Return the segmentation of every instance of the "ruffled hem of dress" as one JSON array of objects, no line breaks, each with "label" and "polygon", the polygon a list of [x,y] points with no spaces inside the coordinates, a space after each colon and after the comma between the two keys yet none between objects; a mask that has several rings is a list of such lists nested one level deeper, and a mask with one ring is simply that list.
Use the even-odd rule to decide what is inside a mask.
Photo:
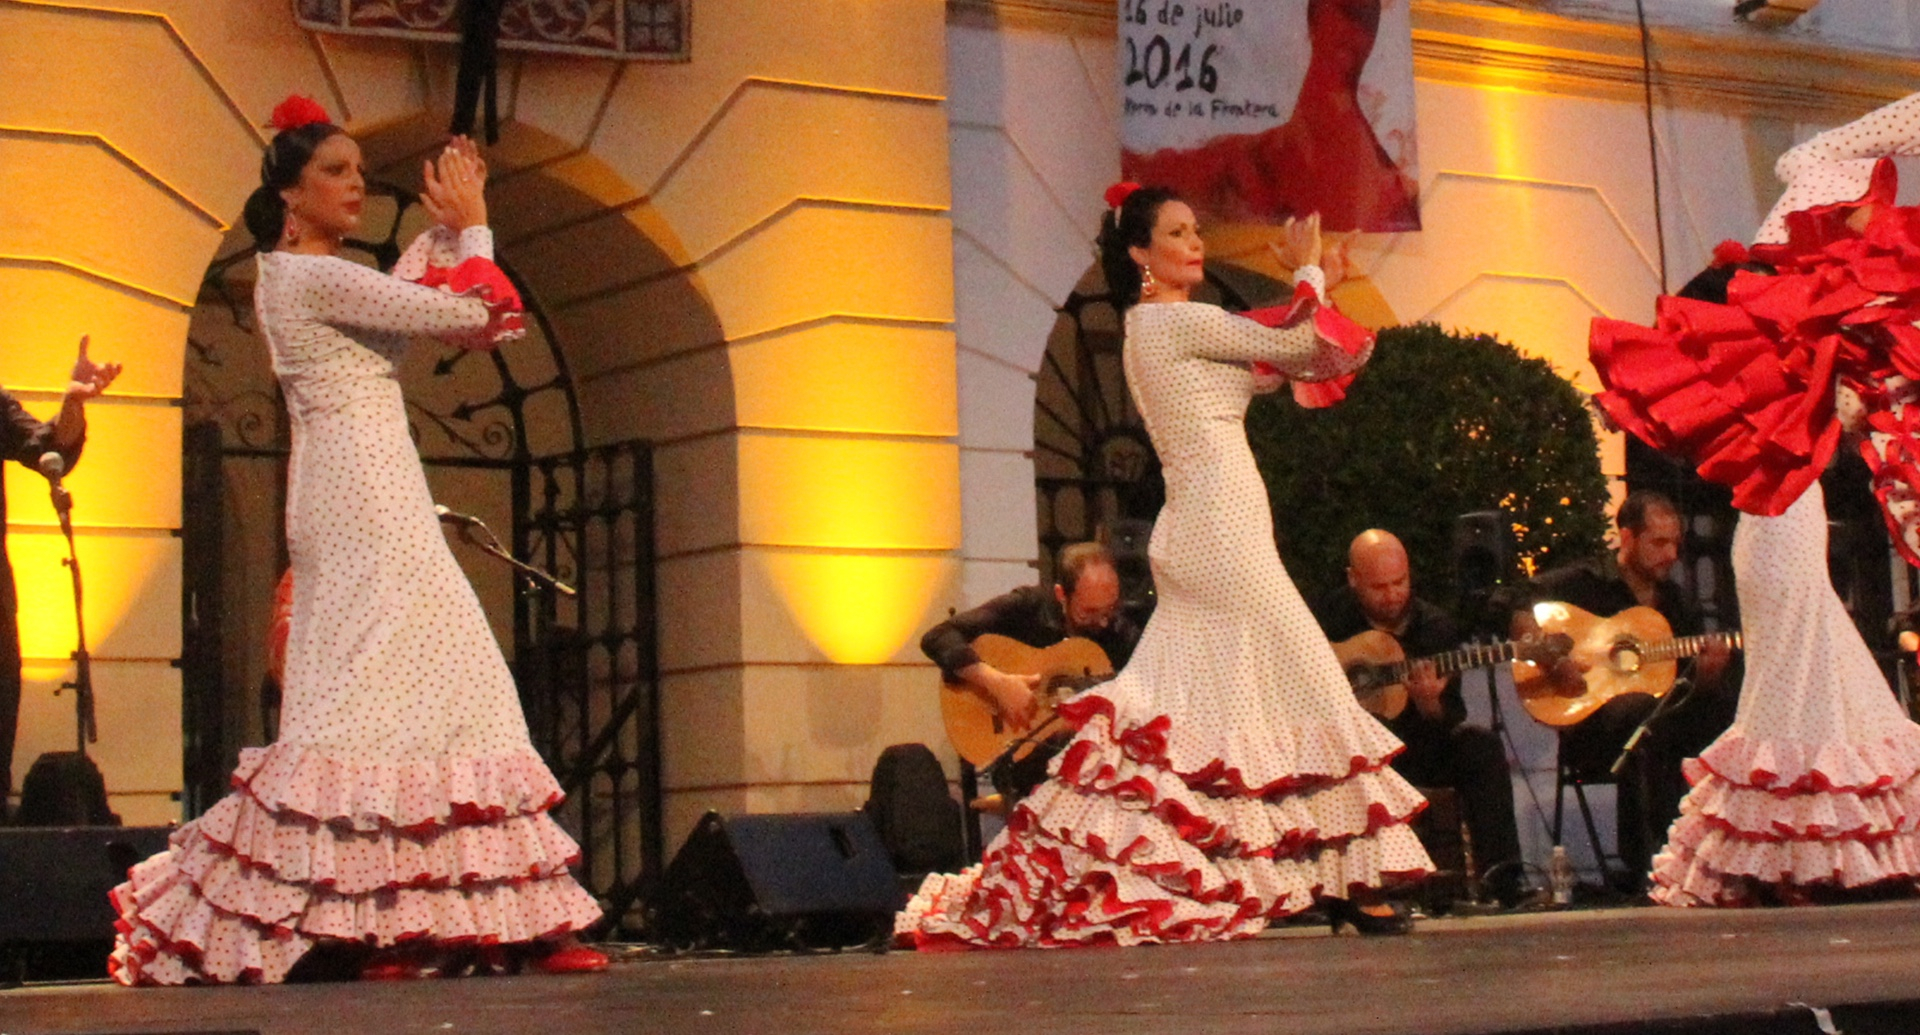
[{"label": "ruffled hem of dress", "polygon": [[[1874,742],[1809,746],[1788,740],[1749,737],[1736,726],[1687,767],[1695,786],[1681,803],[1681,814],[1670,829],[1666,846],[1653,860],[1651,898],[1675,906],[1745,906],[1768,898],[1791,899],[1817,888],[1855,889],[1920,878],[1920,779],[1913,770],[1911,736],[1889,736]],[[1723,769],[1755,777],[1749,783],[1728,777]]]},{"label": "ruffled hem of dress", "polygon": [[318,938],[388,946],[421,939],[453,944],[526,942],[583,930],[600,918],[600,908],[564,869],[538,876],[466,881],[451,885],[386,887],[362,894],[347,894],[328,887],[282,881],[219,850],[190,824],[176,834],[176,848],[136,865],[111,895],[119,935],[108,969],[121,984],[277,983]]},{"label": "ruffled hem of dress", "polygon": [[[1104,806],[1096,814],[1106,819],[1151,813],[1157,823],[1176,832],[1181,842],[1209,855],[1285,857],[1318,845],[1370,835],[1382,827],[1407,823],[1428,805],[1426,799],[1389,767],[1358,770],[1345,780],[1267,796],[1233,794],[1222,796],[1195,791],[1187,780],[1169,770],[1136,758],[1113,732],[1107,715],[1099,712],[1083,728],[1084,734],[1061,754],[1056,783]],[[1109,843],[1125,843],[1144,830],[1120,831],[1105,825],[1098,833]],[[1054,812],[1042,809],[1053,828]],[[1114,811],[1105,799],[1122,807]]]},{"label": "ruffled hem of dress", "polygon": [[1127,945],[1243,938],[1258,934],[1271,919],[1305,911],[1323,896],[1342,897],[1358,887],[1376,887],[1389,878],[1414,879],[1432,870],[1412,831],[1404,826],[1384,827],[1376,837],[1357,839],[1307,855],[1280,859],[1230,857],[1207,861],[1202,871],[1142,860],[1136,844],[1119,849],[1092,837],[1079,844],[1023,822],[978,865],[958,874],[931,874],[896,922],[896,934],[910,937],[918,948],[1064,947],[1109,944]]},{"label": "ruffled hem of dress", "polygon": [[[1252,936],[1272,918],[1309,909],[1318,898],[1431,873],[1432,865],[1407,822],[1426,802],[1392,771],[1369,772],[1298,795],[1299,800],[1238,800],[1197,792],[1186,779],[1151,765],[1153,735],[1140,727],[1116,738],[1109,714],[1092,707],[1052,778],[1018,807],[980,865],[958,874],[932,874],[896,920],[896,933],[922,947],[1044,947],[1208,940]],[[1084,694],[1072,704],[1089,710]]]},{"label": "ruffled hem of dress", "polygon": [[1759,902],[1762,886],[1807,889],[1826,886],[1849,889],[1920,879],[1920,840],[1912,830],[1881,838],[1777,839],[1746,837],[1700,817],[1684,816],[1671,828],[1667,847],[1653,859],[1651,899],[1662,904],[1678,906],[1744,906]]},{"label": "ruffled hem of dress", "polygon": [[1813,744],[1778,738],[1754,738],[1735,728],[1717,740],[1698,757],[1684,763],[1689,781],[1698,787],[1711,775],[1734,785],[1763,789],[1782,795],[1809,792],[1848,792],[1857,794],[1909,783],[1920,770],[1920,727],[1907,722],[1876,741],[1829,741]]},{"label": "ruffled hem of dress", "polygon": [[[432,887],[555,875],[578,863],[578,844],[545,812],[515,815],[490,823],[435,827],[412,831],[361,831],[289,813],[274,814],[246,793],[229,796],[172,838],[183,868],[231,864],[253,870],[274,881],[328,888],[346,895],[403,887]],[[190,828],[197,836],[182,836]]]},{"label": "ruffled hem of dress", "polygon": [[560,803],[565,795],[542,760],[529,748],[505,755],[480,758],[417,759],[398,763],[348,758],[317,747],[278,742],[267,747],[243,749],[231,782],[271,812],[294,814],[327,823],[343,823],[363,832],[393,828],[403,831],[493,822],[509,817],[544,812]]},{"label": "ruffled hem of dress", "polygon": [[1738,840],[1804,841],[1845,839],[1871,841],[1909,833],[1920,826],[1920,780],[1866,792],[1814,792],[1783,794],[1767,789],[1740,786],[1710,775],[1692,789],[1686,801],[1686,813]]},{"label": "ruffled hem of dress", "polygon": [[[1105,691],[1105,685],[1082,693],[1056,707],[1056,714],[1077,728],[1085,728],[1098,717],[1104,718],[1107,732],[1101,740],[1138,765],[1171,772],[1194,791],[1217,798],[1240,797],[1264,798],[1341,783],[1361,774],[1385,770],[1405,747],[1382,726],[1370,720],[1355,729],[1351,740],[1325,733],[1289,752],[1281,744],[1242,745],[1246,750],[1228,750],[1228,744],[1198,758],[1174,758],[1172,720],[1168,715],[1135,716]],[[1077,740],[1067,753],[1080,749],[1083,741]],[[1232,764],[1223,759],[1228,755],[1243,760]]]}]

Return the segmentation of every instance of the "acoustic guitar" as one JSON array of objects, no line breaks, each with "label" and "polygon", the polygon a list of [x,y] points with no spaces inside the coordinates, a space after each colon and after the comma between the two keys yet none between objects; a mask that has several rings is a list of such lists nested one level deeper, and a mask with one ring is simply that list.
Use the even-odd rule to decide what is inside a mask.
[{"label": "acoustic guitar", "polygon": [[1437,675],[1443,678],[1471,668],[1516,660],[1515,646],[1512,642],[1465,646],[1455,650],[1411,660],[1405,658],[1403,646],[1392,635],[1379,630],[1369,629],[1332,646],[1362,707],[1385,722],[1395,719],[1403,712],[1409,700],[1406,682],[1413,666],[1423,662],[1431,663]]},{"label": "acoustic guitar", "polygon": [[1533,718],[1552,727],[1567,727],[1581,722],[1609,700],[1626,693],[1644,693],[1656,698],[1664,696],[1674,685],[1678,660],[1691,657],[1715,642],[1739,650],[1743,642],[1739,630],[1674,638],[1667,620],[1652,607],[1636,606],[1605,619],[1569,604],[1554,602],[1535,605],[1534,614],[1543,632],[1569,646],[1567,654],[1587,667],[1581,688],[1556,686],[1550,677],[1551,665],[1515,658],[1512,667],[1513,682],[1523,706]]},{"label": "acoustic guitar", "polygon": [[[1005,723],[991,697],[969,683],[944,680],[939,694],[947,735],[961,757],[976,767],[984,767],[1002,755],[1013,743],[1052,722],[1056,704],[1085,688],[1112,678],[1115,669],[1100,646],[1089,639],[1073,637],[1040,649],[999,634],[983,634],[970,644],[980,660],[1006,673],[1042,676],[1036,692],[1036,710],[1031,725],[1014,728]],[[1025,758],[1041,741],[1037,739],[1021,746],[1012,757]]]}]

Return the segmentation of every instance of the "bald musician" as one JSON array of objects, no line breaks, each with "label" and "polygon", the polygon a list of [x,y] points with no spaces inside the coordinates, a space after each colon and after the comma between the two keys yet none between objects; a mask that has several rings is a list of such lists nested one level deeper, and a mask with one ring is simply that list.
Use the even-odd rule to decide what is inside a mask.
[{"label": "bald musician", "polygon": [[[1406,750],[1393,761],[1393,767],[1414,785],[1450,787],[1459,795],[1478,870],[1487,878],[1489,892],[1505,904],[1513,904],[1522,894],[1520,850],[1508,762],[1499,738],[1492,731],[1464,723],[1467,712],[1456,677],[1442,679],[1429,664],[1415,666],[1407,681],[1409,705],[1385,725],[1406,744]],[[1359,534],[1350,545],[1346,584],[1318,600],[1312,609],[1330,641],[1341,642],[1372,628],[1395,638],[1409,660],[1454,650],[1462,641],[1456,622],[1441,608],[1413,594],[1407,553],[1401,541],[1390,532],[1374,529]]]}]

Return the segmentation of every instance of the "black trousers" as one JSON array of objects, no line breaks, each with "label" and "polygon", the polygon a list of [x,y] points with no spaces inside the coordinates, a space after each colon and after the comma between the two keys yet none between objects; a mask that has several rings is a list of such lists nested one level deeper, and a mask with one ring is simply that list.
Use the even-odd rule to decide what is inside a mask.
[{"label": "black trousers", "polygon": [[1394,770],[1416,786],[1451,787],[1460,798],[1464,821],[1472,840],[1475,864],[1481,874],[1492,872],[1489,890],[1497,897],[1510,900],[1518,891],[1522,876],[1519,865],[1499,865],[1518,862],[1521,856],[1510,771],[1504,748],[1496,734],[1484,728],[1462,724],[1443,737],[1412,743],[1393,761]]},{"label": "black trousers", "polygon": [[[1669,826],[1679,815],[1681,801],[1689,788],[1681,767],[1684,759],[1698,755],[1731,723],[1737,694],[1675,689],[1682,694],[1651,726],[1619,772],[1616,793],[1617,851],[1629,872],[1640,877],[1650,872],[1652,855],[1664,844]],[[1634,730],[1653,712],[1659,702],[1646,694],[1625,694],[1606,703],[1587,719],[1561,733],[1560,758],[1584,779],[1603,780]]]},{"label": "black trousers", "polygon": [[21,660],[17,623],[17,598],[12,572],[4,553],[0,551],[0,823],[7,822],[7,803],[11,790],[11,770],[22,690]]}]

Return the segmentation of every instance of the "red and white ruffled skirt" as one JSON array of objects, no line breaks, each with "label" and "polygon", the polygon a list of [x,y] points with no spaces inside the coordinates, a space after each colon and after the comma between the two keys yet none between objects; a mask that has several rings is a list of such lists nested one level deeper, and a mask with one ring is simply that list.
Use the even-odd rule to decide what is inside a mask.
[{"label": "red and white ruffled skirt", "polygon": [[1127,668],[1116,679],[1075,697],[1059,709],[1079,730],[1046,782],[1016,808],[980,864],[957,874],[931,874],[896,921],[896,933],[923,948],[1124,945],[1252,937],[1275,918],[1306,910],[1320,897],[1346,898],[1353,890],[1426,875],[1433,866],[1407,823],[1427,802],[1387,764],[1402,745],[1359,707],[1328,645],[1288,584],[1278,614],[1234,617],[1193,613],[1165,597]]},{"label": "red and white ruffled skirt", "polygon": [[550,772],[534,752],[497,758],[381,763],[337,757],[310,746],[284,743],[243,752],[231,795],[171,836],[171,849],[135,866],[112,894],[120,934],[108,968],[121,984],[278,983],[319,938],[384,947],[420,940],[455,946],[523,942],[580,931],[600,917],[600,908],[567,872],[579,848],[547,813],[562,795]]},{"label": "red and white ruffled skirt", "polygon": [[1746,670],[1736,722],[1711,746],[1685,766],[1692,788],[1653,868],[1653,898],[1669,905],[1747,905],[1769,897],[1793,900],[1804,890],[1914,884],[1920,871],[1920,729],[1903,712],[1828,581],[1826,554],[1826,511],[1817,481],[1779,517],[1741,516],[1734,543],[1734,565],[1743,618]]}]

